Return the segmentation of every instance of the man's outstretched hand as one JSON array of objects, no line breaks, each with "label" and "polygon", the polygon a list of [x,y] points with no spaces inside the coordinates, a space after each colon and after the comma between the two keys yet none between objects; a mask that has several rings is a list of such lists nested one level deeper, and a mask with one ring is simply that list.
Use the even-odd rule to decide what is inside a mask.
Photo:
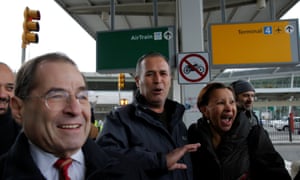
[{"label": "man's outstretched hand", "polygon": [[194,144],[188,144],[181,147],[175,149],[166,155],[167,163],[168,170],[182,169],[186,169],[187,168],[186,164],[181,163],[177,163],[178,160],[182,158],[185,154],[186,153],[190,152],[194,152],[200,147],[200,143],[196,143]]}]

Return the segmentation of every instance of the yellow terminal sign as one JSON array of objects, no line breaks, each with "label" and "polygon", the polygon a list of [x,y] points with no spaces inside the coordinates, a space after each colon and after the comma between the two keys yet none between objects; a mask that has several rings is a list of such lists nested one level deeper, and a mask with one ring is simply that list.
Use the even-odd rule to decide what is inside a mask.
[{"label": "yellow terminal sign", "polygon": [[211,56],[211,61],[213,66],[222,65],[220,66],[240,67],[244,65],[260,65],[284,63],[294,63],[299,62],[299,46],[298,24],[298,20],[283,20],[281,21],[248,23],[234,24],[215,24],[210,26]]},{"label": "yellow terminal sign", "polygon": [[41,16],[40,17],[40,12],[37,10],[32,10],[27,7],[26,7],[24,11],[24,20],[23,25],[22,44],[22,48],[25,48],[27,44],[32,43],[38,43],[38,34],[33,32],[38,32],[40,28],[39,29],[39,24],[37,20],[40,20]]}]

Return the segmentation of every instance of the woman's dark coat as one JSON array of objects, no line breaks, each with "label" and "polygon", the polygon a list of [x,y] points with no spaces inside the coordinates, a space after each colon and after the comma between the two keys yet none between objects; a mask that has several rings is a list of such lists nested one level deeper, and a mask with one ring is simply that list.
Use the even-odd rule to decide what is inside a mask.
[{"label": "woman's dark coat", "polygon": [[250,179],[254,180],[267,179],[289,180],[290,177],[285,167],[284,161],[274,148],[265,130],[261,126],[257,125],[252,127],[244,113],[239,113],[230,131],[224,134],[220,143],[216,149],[214,149],[211,139],[212,139],[212,135],[209,122],[201,118],[197,122],[189,127],[188,136],[190,143],[200,142],[201,145],[197,152],[191,153],[193,166],[194,178],[196,180],[225,180]]}]

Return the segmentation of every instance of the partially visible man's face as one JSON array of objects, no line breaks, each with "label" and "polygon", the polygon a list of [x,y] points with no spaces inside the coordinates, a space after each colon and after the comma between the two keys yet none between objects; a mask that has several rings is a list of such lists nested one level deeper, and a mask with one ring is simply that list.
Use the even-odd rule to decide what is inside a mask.
[{"label": "partially visible man's face", "polygon": [[161,57],[159,56],[155,56],[157,57],[149,57],[142,62],[141,67],[141,73],[139,77],[136,77],[136,83],[139,88],[141,93],[146,99],[148,103],[148,105],[153,107],[154,108],[162,108],[168,95],[170,87],[171,79],[170,70],[169,66],[165,60]]},{"label": "partially visible man's face", "polygon": [[10,98],[14,95],[14,75],[13,73],[6,65],[0,64],[0,115],[4,114],[7,112],[9,105]]},{"label": "partially visible man's face", "polygon": [[255,95],[255,92],[253,91],[245,91],[247,92],[240,93],[237,97],[237,105],[241,108],[245,109],[246,110],[250,110],[252,109]]},{"label": "partially visible man's face", "polygon": [[[88,136],[90,128],[90,106],[87,95],[83,95],[82,92],[87,90],[85,82],[81,74],[77,68],[70,64],[62,62],[46,62],[39,65],[36,74],[36,82],[37,86],[31,91],[29,99],[20,103],[21,107],[16,112],[14,104],[12,104],[12,109],[14,114],[20,114],[20,119],[27,137],[35,144],[44,150],[60,157],[68,157],[73,154],[82,147]],[[54,94],[47,100],[47,104],[44,97],[50,93]],[[16,96],[11,100],[15,103]],[[69,96],[63,98],[66,92]]]}]

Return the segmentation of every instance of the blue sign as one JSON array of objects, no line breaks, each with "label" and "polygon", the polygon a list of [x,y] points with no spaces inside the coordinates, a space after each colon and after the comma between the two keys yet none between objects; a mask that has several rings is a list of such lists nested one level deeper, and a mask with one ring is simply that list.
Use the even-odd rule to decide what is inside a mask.
[{"label": "blue sign", "polygon": [[264,29],[264,34],[269,35],[273,34],[272,33],[272,26],[265,26]]}]

